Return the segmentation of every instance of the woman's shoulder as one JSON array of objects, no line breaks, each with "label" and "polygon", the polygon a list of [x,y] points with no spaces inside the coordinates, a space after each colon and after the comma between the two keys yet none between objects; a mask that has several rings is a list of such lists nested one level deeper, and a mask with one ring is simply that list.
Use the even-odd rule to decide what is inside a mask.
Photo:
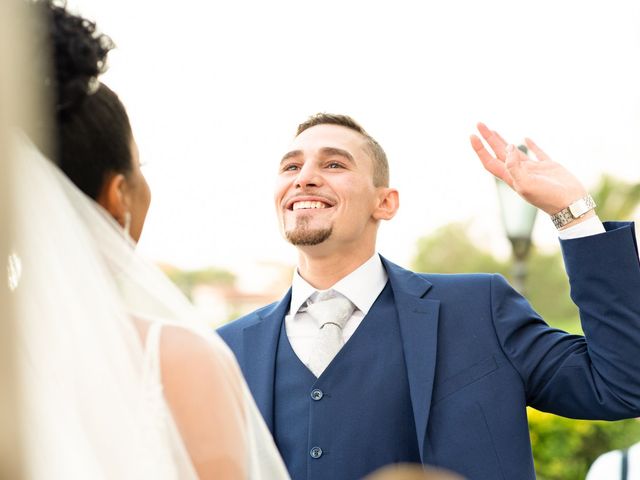
[{"label": "woman's shoulder", "polygon": [[221,364],[227,367],[232,367],[235,362],[234,357],[224,342],[213,332],[209,335],[204,335],[187,327],[173,324],[166,324],[162,326],[162,332],[160,338],[160,351],[161,361],[166,362],[184,364],[189,364],[193,363],[200,364],[202,368],[207,364]]},{"label": "woman's shoulder", "polygon": [[162,373],[163,383],[175,381],[179,379],[181,383],[207,378],[218,379],[225,378],[227,382],[235,384],[240,373],[234,356],[224,342],[213,330],[207,334],[182,325],[139,318],[134,318],[134,325],[148,354],[157,355]]},{"label": "woman's shoulder", "polygon": [[207,332],[176,324],[158,323],[149,326],[149,331],[156,330],[162,390],[169,409],[193,464],[200,478],[246,478],[246,408],[247,394],[239,367],[229,350],[213,331]]}]

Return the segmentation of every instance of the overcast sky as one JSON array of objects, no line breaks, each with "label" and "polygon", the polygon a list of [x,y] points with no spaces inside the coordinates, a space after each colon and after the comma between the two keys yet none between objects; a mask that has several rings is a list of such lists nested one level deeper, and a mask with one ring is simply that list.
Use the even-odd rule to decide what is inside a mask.
[{"label": "overcast sky", "polygon": [[[630,1],[402,1],[247,1],[75,0],[68,2],[99,25],[118,45],[103,80],[119,93],[129,112],[154,198],[139,249],[149,257],[183,267],[222,266],[232,268],[254,261],[295,262],[295,251],[282,240],[277,229],[272,193],[278,163],[299,122],[319,111],[351,114],[383,145],[390,159],[392,184],[400,190],[401,208],[395,219],[381,227],[379,251],[405,266],[413,257],[416,239],[451,221],[473,219],[478,241],[504,252],[507,246],[500,229],[494,183],[478,162],[467,141],[477,121],[483,121],[515,143],[529,135],[555,159],[565,164],[590,186],[604,171],[637,182],[640,176],[640,2]],[[548,219],[540,217],[534,237],[542,244],[554,244],[555,232]]]}]

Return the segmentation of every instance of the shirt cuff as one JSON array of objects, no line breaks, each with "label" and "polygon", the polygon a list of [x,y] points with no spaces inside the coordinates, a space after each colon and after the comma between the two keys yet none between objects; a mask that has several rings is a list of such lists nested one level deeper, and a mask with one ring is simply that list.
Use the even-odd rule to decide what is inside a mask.
[{"label": "shirt cuff", "polygon": [[559,238],[562,240],[574,239],[598,234],[603,233],[606,231],[598,216],[596,215],[576,225],[558,231]]}]

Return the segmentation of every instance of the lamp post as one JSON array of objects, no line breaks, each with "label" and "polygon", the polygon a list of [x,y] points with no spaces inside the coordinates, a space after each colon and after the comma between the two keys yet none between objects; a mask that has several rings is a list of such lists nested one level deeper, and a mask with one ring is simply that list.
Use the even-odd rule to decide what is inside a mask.
[{"label": "lamp post", "polygon": [[[511,243],[513,256],[513,286],[523,295],[525,291],[525,281],[527,273],[526,260],[532,243],[531,236],[537,213],[537,208],[525,201],[506,184],[501,180],[496,178],[497,191],[500,206],[502,223],[507,237]],[[528,154],[527,146],[521,145],[517,147],[526,154]]]}]

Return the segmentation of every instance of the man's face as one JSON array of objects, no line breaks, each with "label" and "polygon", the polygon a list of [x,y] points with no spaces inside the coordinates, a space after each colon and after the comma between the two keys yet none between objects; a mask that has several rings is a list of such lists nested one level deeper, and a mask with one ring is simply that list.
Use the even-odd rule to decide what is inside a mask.
[{"label": "man's face", "polygon": [[296,246],[329,245],[356,245],[360,242],[374,241],[378,223],[372,216],[378,201],[378,191],[373,182],[373,163],[363,136],[348,128],[335,125],[317,125],[306,130],[296,137],[281,162],[275,193],[275,202],[281,228],[286,238]]}]

